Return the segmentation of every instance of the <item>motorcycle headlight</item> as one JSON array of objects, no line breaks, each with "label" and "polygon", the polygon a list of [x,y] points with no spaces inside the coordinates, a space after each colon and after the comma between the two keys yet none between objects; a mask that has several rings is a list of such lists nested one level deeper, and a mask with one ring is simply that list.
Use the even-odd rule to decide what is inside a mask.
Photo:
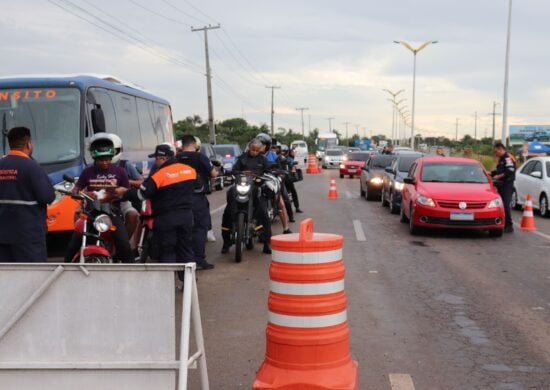
[{"label": "motorcycle headlight", "polygon": [[112,220],[111,219],[108,215],[102,214],[96,218],[93,224],[94,227],[98,232],[103,233],[107,231],[111,228],[112,224]]},{"label": "motorcycle headlight", "polygon": [[54,185],[54,190],[56,190],[54,202],[53,200],[52,205],[57,203],[66,195],[56,191],[61,190],[68,191],[72,191],[75,185],[74,183],[66,181],[64,181]]},{"label": "motorcycle headlight", "polygon": [[394,183],[394,187],[395,189],[400,191],[403,190],[404,186],[404,183],[403,182],[399,182],[395,181]]},{"label": "motorcycle headlight", "polygon": [[498,208],[502,206],[503,204],[502,199],[500,198],[496,198],[489,202],[488,208]]},{"label": "motorcycle headlight", "polygon": [[416,199],[418,203],[425,206],[429,206],[433,207],[435,206],[435,202],[430,198],[420,194],[418,194]]},{"label": "motorcycle headlight", "polygon": [[370,183],[377,185],[381,185],[383,183],[383,179],[379,177],[372,177],[374,178],[370,179]]},{"label": "motorcycle headlight", "polygon": [[236,185],[236,190],[238,194],[243,195],[247,194],[248,193],[250,189],[250,185],[248,184],[240,184]]}]

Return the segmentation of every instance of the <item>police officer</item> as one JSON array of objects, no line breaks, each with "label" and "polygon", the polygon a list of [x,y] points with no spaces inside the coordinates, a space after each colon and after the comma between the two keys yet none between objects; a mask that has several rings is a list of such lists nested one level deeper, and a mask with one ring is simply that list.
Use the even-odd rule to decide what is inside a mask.
[{"label": "police officer", "polygon": [[0,262],[47,262],[46,235],[47,231],[46,220],[46,209],[48,204],[54,201],[55,193],[52,185],[48,177],[38,163],[31,158],[33,150],[30,130],[25,127],[15,127],[10,130],[7,135],[10,150],[6,156],[0,159]]},{"label": "police officer", "polygon": [[[268,171],[268,163],[265,157],[261,152],[264,146],[258,138],[254,138],[249,143],[247,151],[238,157],[232,168],[233,172],[251,172],[259,177]],[[227,192],[227,203],[222,218],[222,232],[223,242],[222,253],[227,253],[231,245],[231,233],[233,226],[233,214],[236,203],[235,196],[236,190],[233,185]],[[264,240],[263,253],[270,254],[271,252],[270,242],[271,236],[271,224],[267,215],[264,203],[258,201],[256,188],[254,194],[255,210],[258,216],[258,223],[263,226],[263,236]]]},{"label": "police officer", "polygon": [[504,232],[509,233],[514,232],[510,206],[512,198],[514,185],[516,166],[516,162],[513,156],[507,153],[505,145],[499,142],[494,145],[495,154],[499,157],[496,171],[490,172],[494,180],[498,180],[500,183],[498,190],[504,204],[505,218],[505,227]]},{"label": "police officer", "polygon": [[193,229],[193,250],[197,266],[203,269],[211,269],[215,266],[207,262],[206,259],[205,247],[207,239],[207,233],[211,225],[211,218],[209,208],[209,202],[206,193],[206,184],[211,177],[215,177],[219,174],[208,158],[203,154],[197,151],[197,142],[195,137],[191,135],[184,135],[181,140],[181,151],[177,156],[177,160],[182,163],[193,167],[197,173],[197,179],[194,186],[193,203],[192,209],[194,222]]},{"label": "police officer", "polygon": [[[191,262],[195,261],[192,246],[192,239],[193,217],[192,209],[193,203],[194,183],[197,178],[197,173],[191,166],[178,162],[174,157],[174,152],[169,145],[162,144],[156,146],[155,152],[148,157],[155,158],[156,171],[145,180],[139,189],[135,188],[125,191],[121,191],[120,195],[124,195],[131,200],[140,200],[151,199],[151,206],[153,211],[154,223],[153,232],[157,238],[160,246],[160,261],[164,263],[178,263]],[[179,272],[180,281],[183,277],[183,273]]]}]

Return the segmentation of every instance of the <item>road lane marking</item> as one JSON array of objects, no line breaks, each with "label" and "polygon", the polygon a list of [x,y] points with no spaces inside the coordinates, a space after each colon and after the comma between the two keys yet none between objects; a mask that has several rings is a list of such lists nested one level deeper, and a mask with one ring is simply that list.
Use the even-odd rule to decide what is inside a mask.
[{"label": "road lane marking", "polygon": [[413,390],[415,389],[414,384],[410,375],[406,374],[389,374],[389,378],[392,390]]},{"label": "road lane marking", "polygon": [[223,204],[223,205],[211,211],[211,214],[214,214],[218,212],[223,210],[226,206],[226,204]]},{"label": "road lane marking", "polygon": [[[537,231],[531,231],[531,233],[533,233],[550,241],[550,235]],[[519,227],[521,226],[521,222],[515,221],[514,220],[514,225]],[[521,228],[520,229],[521,231]]]},{"label": "road lane marking", "polygon": [[361,222],[358,220],[353,220],[354,230],[355,230],[356,238],[359,241],[366,241],[366,237],[364,232],[362,226]]}]

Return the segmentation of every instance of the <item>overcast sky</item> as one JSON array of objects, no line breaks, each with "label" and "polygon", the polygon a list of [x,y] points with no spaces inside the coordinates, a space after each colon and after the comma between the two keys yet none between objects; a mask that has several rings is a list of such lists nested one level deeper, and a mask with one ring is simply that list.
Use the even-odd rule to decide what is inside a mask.
[{"label": "overcast sky", "polygon": [[[456,118],[459,118],[459,135],[474,133],[474,112],[478,112],[478,137],[491,134],[493,100],[502,103],[508,0],[280,0],[274,1],[228,0],[109,0],[35,0],[17,1],[0,0],[3,4],[0,31],[2,38],[2,56],[0,75],[51,73],[90,73],[111,74],[139,85],[171,102],[175,122],[193,113],[207,118],[203,32],[191,32],[191,28],[220,23],[222,29],[209,31],[215,120],[242,117],[254,124],[270,123],[270,91],[265,85],[279,85],[283,88],[275,91],[275,125],[301,131],[300,113],[295,107],[310,107],[305,113],[305,127],[308,132],[310,115],[312,128],[328,129],[327,117],[334,117],[333,127],[345,133],[343,122],[349,122],[350,135],[358,124],[362,134],[390,133],[392,108],[383,89],[404,90],[405,104],[411,107],[413,54],[401,46],[394,44],[393,40],[405,40],[416,46],[427,40],[439,40],[438,44],[429,46],[417,55],[416,126],[422,135],[445,135],[454,138]],[[513,9],[509,103],[509,124],[549,124],[550,80],[550,28],[550,2],[546,0],[515,0]],[[501,133],[497,119],[497,136]]]}]

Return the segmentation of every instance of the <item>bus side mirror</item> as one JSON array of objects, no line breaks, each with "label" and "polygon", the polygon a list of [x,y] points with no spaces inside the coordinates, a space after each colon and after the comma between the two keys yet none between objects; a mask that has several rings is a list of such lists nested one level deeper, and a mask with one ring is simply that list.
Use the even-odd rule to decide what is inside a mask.
[{"label": "bus side mirror", "polygon": [[102,110],[100,105],[97,105],[96,108],[92,109],[91,111],[91,115],[92,123],[94,134],[99,133],[106,132],[106,128],[104,115],[103,110]]}]

